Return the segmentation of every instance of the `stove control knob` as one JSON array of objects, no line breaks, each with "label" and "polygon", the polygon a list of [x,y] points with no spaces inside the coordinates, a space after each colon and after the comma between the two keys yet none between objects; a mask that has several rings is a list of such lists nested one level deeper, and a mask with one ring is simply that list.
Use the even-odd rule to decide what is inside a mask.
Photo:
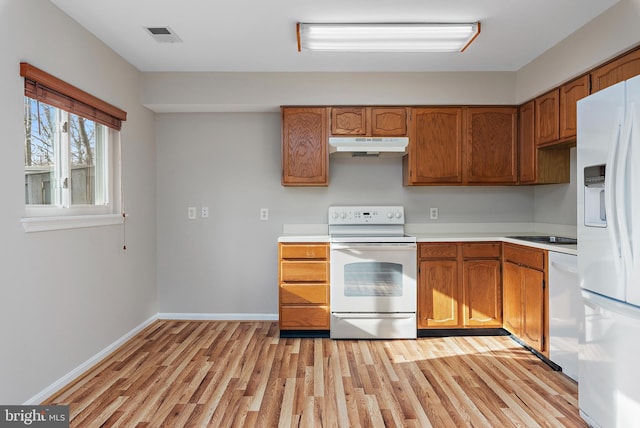
[{"label": "stove control knob", "polygon": [[333,211],[331,216],[333,219],[337,219],[338,217],[338,213],[337,211]]},{"label": "stove control knob", "polygon": [[392,212],[388,212],[387,214],[387,218],[392,219],[394,215],[393,214]]},{"label": "stove control knob", "polygon": [[400,211],[396,211],[395,216],[398,220],[399,219],[402,217],[402,213]]},{"label": "stove control knob", "polygon": [[343,219],[345,219],[347,215],[345,211],[342,211],[340,214],[340,218]]}]

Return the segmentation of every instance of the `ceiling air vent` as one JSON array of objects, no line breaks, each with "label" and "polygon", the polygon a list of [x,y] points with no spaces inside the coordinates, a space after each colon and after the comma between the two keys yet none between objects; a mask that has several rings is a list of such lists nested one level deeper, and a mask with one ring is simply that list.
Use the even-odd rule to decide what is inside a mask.
[{"label": "ceiling air vent", "polygon": [[159,43],[181,43],[182,41],[178,35],[172,30],[168,27],[145,27],[146,31]]}]

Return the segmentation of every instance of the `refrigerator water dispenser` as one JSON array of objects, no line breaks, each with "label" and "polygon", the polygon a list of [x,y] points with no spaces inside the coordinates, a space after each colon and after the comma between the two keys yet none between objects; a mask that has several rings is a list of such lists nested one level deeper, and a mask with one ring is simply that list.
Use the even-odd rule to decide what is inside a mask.
[{"label": "refrigerator water dispenser", "polygon": [[607,226],[605,203],[605,175],[606,165],[599,165],[584,167],[584,206],[584,218],[585,226],[594,227],[601,227],[603,228]]}]

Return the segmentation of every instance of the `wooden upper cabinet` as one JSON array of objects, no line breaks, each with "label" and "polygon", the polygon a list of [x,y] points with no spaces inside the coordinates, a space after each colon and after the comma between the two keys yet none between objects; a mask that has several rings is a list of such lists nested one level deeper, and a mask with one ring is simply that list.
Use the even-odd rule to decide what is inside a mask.
[{"label": "wooden upper cabinet", "polygon": [[533,100],[519,106],[519,130],[518,134],[519,146],[519,184],[537,184],[568,183],[570,179],[570,150],[569,146],[558,147],[553,145],[541,147],[537,147],[535,135],[535,101]]},{"label": "wooden upper cabinet", "polygon": [[370,113],[371,136],[407,136],[407,108],[403,107],[372,107],[368,109],[369,115]]},{"label": "wooden upper cabinet", "polygon": [[464,158],[463,181],[470,183],[517,183],[517,107],[468,107],[466,114],[466,138],[464,143],[463,154]]},{"label": "wooden upper cabinet", "polygon": [[331,110],[331,134],[338,136],[399,136],[407,136],[407,107],[333,107]]},{"label": "wooden upper cabinet", "polygon": [[409,154],[405,159],[404,171],[405,183],[410,185],[421,184],[458,183],[462,182],[462,161],[463,109],[458,107],[451,107],[447,108],[413,108],[410,132]]},{"label": "wooden upper cabinet", "polygon": [[536,182],[537,148],[535,138],[535,101],[532,100],[520,106],[519,111],[519,131],[518,135],[519,143],[519,182],[523,184],[532,184]]},{"label": "wooden upper cabinet", "polygon": [[576,138],[577,130],[577,101],[589,95],[589,89],[590,79],[589,75],[584,75],[561,86],[559,90],[559,135],[560,139]]},{"label": "wooden upper cabinet", "polygon": [[327,146],[328,140],[327,132],[328,128],[328,108],[322,107],[299,108],[295,107],[282,107],[282,184],[286,186],[328,186],[328,150]]},{"label": "wooden upper cabinet", "polygon": [[366,135],[366,107],[339,107],[331,109],[331,135],[362,136]]},{"label": "wooden upper cabinet", "polygon": [[539,146],[555,142],[559,139],[559,89],[555,89],[535,99],[536,143]]},{"label": "wooden upper cabinet", "polygon": [[595,92],[623,81],[640,74],[640,48],[626,54],[591,71],[591,92]]}]

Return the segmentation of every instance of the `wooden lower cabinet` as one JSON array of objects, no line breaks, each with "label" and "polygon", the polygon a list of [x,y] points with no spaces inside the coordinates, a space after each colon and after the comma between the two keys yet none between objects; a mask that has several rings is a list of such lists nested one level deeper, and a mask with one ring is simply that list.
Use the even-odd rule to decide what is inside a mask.
[{"label": "wooden lower cabinet", "polygon": [[501,249],[499,243],[419,243],[418,318],[418,328],[453,328],[502,327],[501,279],[500,258]]},{"label": "wooden lower cabinet", "polygon": [[327,243],[280,243],[278,247],[279,253],[279,324],[280,330],[329,330],[329,247]]},{"label": "wooden lower cabinet", "polygon": [[506,330],[519,337],[522,337],[522,302],[523,298],[522,293],[520,266],[510,262],[503,262],[503,325]]},{"label": "wooden lower cabinet", "polygon": [[457,259],[449,260],[420,260],[419,273],[418,310],[418,328],[432,328],[457,327],[461,326],[459,309],[460,283],[458,276],[459,267]]},{"label": "wooden lower cabinet", "polygon": [[501,271],[501,263],[499,259],[489,259],[485,260],[463,260],[463,286],[464,306],[463,321],[465,326],[471,327],[475,326],[482,327],[502,327]]},{"label": "wooden lower cabinet", "polygon": [[513,244],[504,243],[504,252],[503,273],[504,307],[503,305],[504,328],[519,338],[530,347],[546,355],[548,351],[546,341],[548,325],[546,320],[547,308],[547,291],[545,285],[547,266],[547,251]]}]

